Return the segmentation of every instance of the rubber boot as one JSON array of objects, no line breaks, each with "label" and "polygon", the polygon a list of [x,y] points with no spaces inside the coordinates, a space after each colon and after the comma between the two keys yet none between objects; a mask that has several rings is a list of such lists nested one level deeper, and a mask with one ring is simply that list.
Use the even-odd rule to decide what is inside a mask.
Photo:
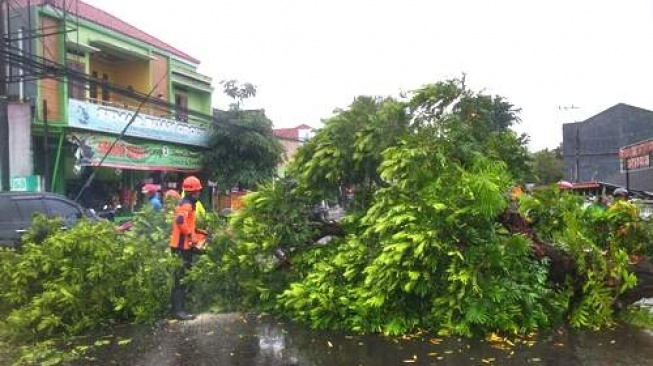
[{"label": "rubber boot", "polygon": [[173,315],[175,319],[182,320],[190,320],[195,319],[195,315],[184,312],[184,298],[185,296],[183,288],[174,288],[172,294],[172,305]]}]

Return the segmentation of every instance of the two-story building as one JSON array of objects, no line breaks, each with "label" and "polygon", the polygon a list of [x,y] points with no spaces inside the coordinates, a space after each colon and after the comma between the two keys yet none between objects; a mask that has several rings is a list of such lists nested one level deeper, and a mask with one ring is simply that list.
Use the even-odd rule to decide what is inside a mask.
[{"label": "two-story building", "polygon": [[[212,123],[212,79],[196,71],[200,61],[174,47],[103,11],[79,0],[6,0],[8,17],[6,22],[9,68],[10,124],[12,189],[30,189],[30,180],[39,182],[34,187],[65,194],[91,207],[110,198],[132,207],[139,188],[144,183],[160,184],[164,187],[175,187],[185,174],[201,170],[202,149],[206,147]],[[79,193],[93,171],[94,178],[84,190],[83,198]]]}]

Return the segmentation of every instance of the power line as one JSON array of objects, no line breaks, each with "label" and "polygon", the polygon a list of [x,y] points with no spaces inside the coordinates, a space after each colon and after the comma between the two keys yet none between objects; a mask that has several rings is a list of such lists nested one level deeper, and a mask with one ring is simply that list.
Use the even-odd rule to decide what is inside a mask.
[{"label": "power line", "polygon": [[[147,99],[146,99],[140,103],[137,109],[123,129],[119,135],[115,138],[113,142],[109,147],[104,155],[96,166],[96,168],[101,167],[105,160],[111,152],[119,140],[123,139],[124,136],[127,130],[134,121],[139,114],[142,107],[146,103]],[[97,169],[95,169],[88,178],[76,197],[74,201],[78,202],[85,190],[91,183],[96,175]],[[151,95],[154,91],[164,79],[165,74],[152,88],[148,94],[147,93],[147,98],[151,98]]]},{"label": "power line", "polygon": [[83,72],[72,69],[61,64],[35,55],[28,57],[20,54],[18,49],[13,46],[9,46],[9,52],[5,52],[5,59],[7,63],[15,67],[19,67],[31,74],[42,78],[49,77],[62,81],[66,77],[89,84],[94,84],[122,96],[128,97],[139,102],[146,101],[148,104],[157,106],[163,109],[172,110],[178,113],[190,115],[201,118],[209,121],[213,120],[213,115],[206,114],[202,112],[182,107],[164,100],[148,98],[145,94],[124,86],[112,83],[102,79],[93,77]]},{"label": "power line", "polygon": [[[38,39],[43,49],[53,60],[55,56],[51,49],[42,41],[46,36],[50,36],[62,34],[67,32],[64,24],[64,30],[58,30],[57,26],[49,27],[41,27],[33,29],[28,19],[26,19],[22,12],[17,8],[11,6],[12,0],[4,0],[7,2],[8,10],[11,10],[13,14],[18,14],[22,20],[23,24],[28,24],[29,34],[28,39]],[[44,31],[53,29],[57,30],[51,33],[38,34],[39,31]],[[26,9],[31,15],[31,6]],[[8,42],[9,45],[13,39],[10,39]]]},{"label": "power line", "polygon": [[199,122],[210,123],[214,126],[224,125],[226,127],[231,127],[251,131],[249,132],[262,133],[258,129],[229,122],[218,118],[214,114],[209,115],[202,112],[182,107],[164,100],[156,98],[147,98],[147,95],[129,88],[100,79],[92,77],[84,72],[75,70],[48,59],[35,55],[27,56],[20,54],[20,50],[13,46],[9,46],[9,52],[5,52],[6,59],[9,64],[22,68],[27,71],[29,75],[41,78],[52,78],[63,82],[65,77],[71,78],[76,81],[82,81],[87,89],[93,83],[119,95],[133,99],[138,102],[146,101],[146,105],[156,106],[164,110],[169,110],[181,114],[197,117],[195,121]]},{"label": "power line", "polygon": [[[20,49],[7,42],[3,59],[7,64],[22,70],[23,74],[11,78],[11,82],[40,80],[44,78],[52,78],[61,82],[70,81],[83,83],[84,90],[90,90],[91,85],[96,85],[120,96],[129,98],[141,103],[158,108],[162,110],[193,117],[193,121],[206,124],[210,123],[213,126],[231,127],[261,134],[261,131],[255,128],[234,123],[217,118],[215,114],[209,114],[180,106],[158,98],[149,98],[147,94],[88,75],[83,71],[79,71],[57,62],[34,54],[30,51],[28,56]],[[38,35],[38,30],[45,31],[47,28],[39,28],[36,33],[30,24],[28,37],[24,37],[20,39],[30,39],[37,38],[46,51],[50,51],[43,41],[43,36],[62,34],[66,36],[69,31],[65,29],[61,31]],[[4,0],[8,3],[12,0]]]}]

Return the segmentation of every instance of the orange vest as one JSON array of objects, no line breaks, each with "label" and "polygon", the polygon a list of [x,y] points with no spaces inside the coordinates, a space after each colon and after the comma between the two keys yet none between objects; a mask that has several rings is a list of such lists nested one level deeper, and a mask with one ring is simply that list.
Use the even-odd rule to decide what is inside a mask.
[{"label": "orange vest", "polygon": [[183,198],[177,206],[176,205],[172,226],[172,232],[170,240],[170,247],[174,249],[190,250],[196,241],[196,215],[192,201],[187,198]]}]

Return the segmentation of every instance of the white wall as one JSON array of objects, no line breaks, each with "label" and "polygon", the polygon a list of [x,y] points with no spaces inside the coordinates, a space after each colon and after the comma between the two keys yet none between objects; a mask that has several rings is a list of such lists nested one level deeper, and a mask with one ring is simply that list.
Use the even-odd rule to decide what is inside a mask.
[{"label": "white wall", "polygon": [[10,174],[11,177],[20,176],[28,176],[33,174],[33,166],[31,150],[31,140],[30,107],[28,103],[9,103],[8,108],[9,130],[9,142]]}]

